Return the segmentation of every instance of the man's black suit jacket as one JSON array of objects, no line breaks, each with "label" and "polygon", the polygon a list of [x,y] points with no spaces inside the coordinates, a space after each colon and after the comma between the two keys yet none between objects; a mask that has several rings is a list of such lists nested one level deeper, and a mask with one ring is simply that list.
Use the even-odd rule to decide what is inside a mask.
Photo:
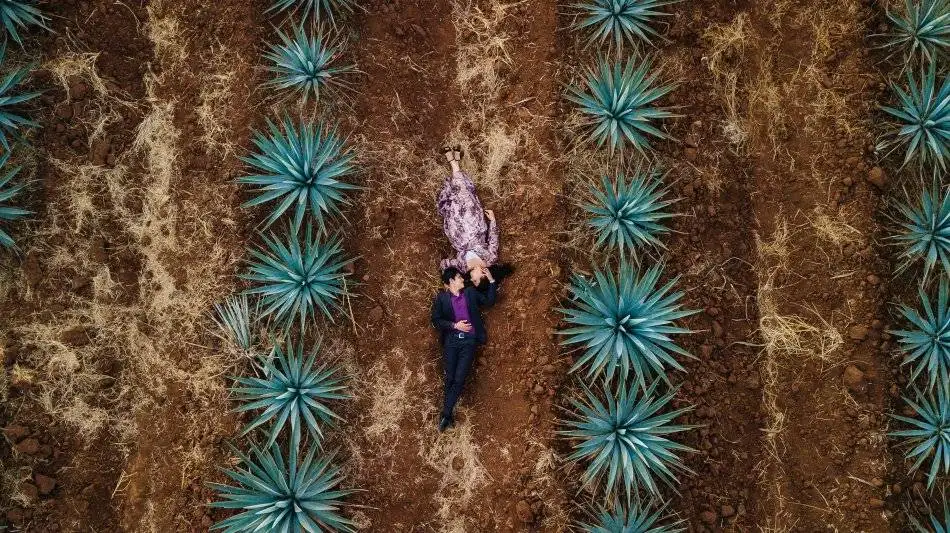
[{"label": "man's black suit jacket", "polygon": [[[497,294],[497,283],[490,283],[488,290],[484,293],[472,287],[465,288],[463,292],[467,302],[470,319],[477,344],[485,344],[487,340],[487,332],[478,309],[492,306],[495,302]],[[447,337],[453,333],[459,333],[454,327],[455,321],[450,291],[442,290],[434,298],[431,315],[432,324],[440,332],[440,341],[444,344]]]}]

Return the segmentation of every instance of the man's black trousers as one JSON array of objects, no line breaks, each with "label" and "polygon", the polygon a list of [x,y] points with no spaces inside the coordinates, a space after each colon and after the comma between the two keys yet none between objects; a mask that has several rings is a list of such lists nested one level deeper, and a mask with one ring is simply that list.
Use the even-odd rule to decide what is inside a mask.
[{"label": "man's black trousers", "polygon": [[443,411],[443,415],[451,418],[456,404],[462,391],[464,383],[474,359],[476,348],[475,339],[470,337],[461,339],[454,336],[447,339],[443,348],[443,357],[445,376],[445,387]]}]

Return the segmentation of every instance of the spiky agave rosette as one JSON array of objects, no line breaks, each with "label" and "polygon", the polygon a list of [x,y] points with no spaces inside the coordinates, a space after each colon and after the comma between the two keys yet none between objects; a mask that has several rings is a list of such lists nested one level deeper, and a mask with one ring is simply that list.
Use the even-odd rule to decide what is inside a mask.
[{"label": "spiky agave rosette", "polygon": [[289,424],[291,433],[290,444],[295,448],[300,446],[302,426],[306,428],[312,440],[312,446],[321,446],[323,441],[323,426],[331,425],[342,418],[329,407],[332,402],[350,398],[344,392],[345,386],[338,367],[325,363],[317,365],[316,358],[320,348],[319,340],[311,351],[305,351],[302,340],[295,347],[288,337],[283,348],[278,344],[273,347],[270,356],[260,360],[260,377],[234,377],[236,385],[230,391],[241,404],[235,411],[242,412],[260,411],[243,429],[242,436],[269,422],[270,430],[266,446],[273,444],[282,430]]},{"label": "spiky agave rosette", "polygon": [[912,198],[905,190],[905,201],[896,205],[901,215],[898,232],[892,237],[903,249],[900,256],[902,260],[899,270],[904,270],[916,262],[922,262],[924,267],[922,280],[926,281],[935,268],[941,269],[944,276],[950,276],[950,193],[939,184],[939,180],[935,178],[930,186],[925,186],[916,198]]},{"label": "spiky agave rosette", "polygon": [[655,508],[648,503],[633,501],[624,502],[619,498],[615,498],[610,508],[601,506],[593,523],[581,523],[580,527],[587,533],[678,533],[686,530],[683,519],[672,521],[665,513],[667,504]]},{"label": "spiky agave rosette", "polygon": [[696,451],[667,437],[698,426],[674,424],[676,418],[693,408],[666,410],[678,389],[672,389],[661,396],[657,391],[658,381],[642,391],[633,384],[619,383],[612,387],[605,385],[598,394],[584,386],[584,397],[572,399],[574,417],[561,423],[568,428],[558,433],[570,440],[574,451],[567,458],[572,461],[585,461],[587,465],[582,478],[583,483],[596,490],[603,489],[609,497],[622,487],[629,498],[642,489],[655,496],[660,496],[660,483],[675,488],[677,472],[691,472],[677,453]]},{"label": "spiky agave rosette", "polygon": [[913,461],[910,472],[915,472],[929,459],[930,467],[926,473],[928,487],[932,489],[937,478],[950,472],[950,403],[947,390],[944,386],[939,386],[926,393],[914,387],[915,399],[903,398],[914,415],[910,416],[891,414],[893,418],[904,423],[908,428],[888,433],[890,437],[901,439],[900,445],[906,449],[905,458]]},{"label": "spiky agave rosette", "polygon": [[263,55],[269,62],[268,69],[275,77],[264,85],[280,90],[291,89],[300,94],[305,102],[311,97],[319,101],[322,93],[332,88],[345,89],[351,87],[342,76],[356,72],[355,66],[351,64],[339,64],[342,53],[340,44],[322,27],[311,28],[309,32],[301,24],[296,26],[292,35],[277,31],[281,43],[268,45],[270,50]]},{"label": "spiky agave rosette", "polygon": [[902,14],[887,9],[887,16],[895,29],[887,35],[886,47],[904,52],[905,60],[909,63],[919,60],[934,62],[945,59],[950,48],[950,2],[946,0],[905,0]]},{"label": "spiky agave rosette", "polygon": [[25,29],[29,26],[37,26],[50,31],[50,28],[45,24],[49,19],[36,6],[36,2],[31,0],[0,0],[0,22],[7,37],[11,38],[17,43],[22,45],[22,40],[18,30]]},{"label": "spiky agave rosette", "polygon": [[[12,152],[6,151],[0,158],[0,221],[5,223],[20,220],[30,215],[33,212],[9,203],[25,189],[27,183],[12,183],[21,170],[20,165],[12,168],[6,167]],[[16,250],[16,244],[11,235],[0,225],[0,247]]]},{"label": "spiky agave rosette", "polygon": [[587,130],[587,139],[595,143],[598,148],[607,147],[611,155],[630,146],[644,155],[649,155],[652,149],[650,138],[669,139],[669,135],[655,126],[656,121],[677,116],[666,108],[656,107],[654,103],[674,89],[674,84],[657,85],[658,73],[650,73],[652,62],[649,58],[630,57],[626,61],[601,57],[594,68],[588,68],[582,86],[571,85],[565,97],[578,106]]},{"label": "spiky agave rosette", "polygon": [[[23,83],[35,67],[34,64],[9,69],[0,83],[0,144],[6,151],[10,151],[10,141],[8,137],[12,137],[18,141],[23,141],[23,137],[20,133],[20,129],[24,127],[37,127],[38,123],[21,115],[17,107],[21,104],[38,97],[41,93],[37,91],[29,92],[17,92],[17,88]],[[6,56],[6,42],[0,45],[0,65],[6,70],[5,60]]]},{"label": "spiky agave rosette", "polygon": [[921,311],[904,305],[900,306],[900,313],[910,325],[909,329],[893,330],[889,332],[897,337],[900,349],[904,356],[902,364],[913,366],[911,379],[915,380],[922,375],[928,391],[936,387],[950,390],[950,288],[946,277],[942,277],[939,283],[936,301],[932,303],[921,285],[918,289]]},{"label": "spiky agave rosette", "polygon": [[609,380],[617,374],[623,382],[633,378],[641,388],[646,389],[647,383],[657,378],[668,382],[667,368],[686,371],[674,356],[694,357],[685,350],[674,343],[671,336],[692,332],[675,325],[676,320],[696,313],[696,310],[682,310],[679,301],[683,292],[672,291],[676,278],[659,287],[663,267],[660,263],[641,273],[635,272],[629,263],[623,261],[615,274],[596,269],[592,281],[578,275],[573,275],[569,288],[573,296],[573,306],[559,309],[570,327],[559,332],[564,338],[563,345],[579,345],[583,351],[572,367],[572,372],[585,367],[587,380],[603,375]]},{"label": "spiky agave rosette", "polygon": [[950,533],[950,506],[946,498],[945,492],[941,498],[942,516],[938,513],[931,511],[924,521],[927,525],[925,525],[910,512],[907,516],[910,521],[910,525],[916,533]]},{"label": "spiky agave rosette", "polygon": [[342,180],[353,173],[353,151],[338,134],[335,127],[331,128],[325,124],[295,124],[289,116],[285,116],[280,127],[268,119],[267,124],[268,133],[255,132],[253,142],[259,151],[241,159],[259,173],[237,178],[238,183],[257,186],[255,197],[244,203],[245,208],[278,201],[265,222],[265,227],[270,226],[293,206],[293,229],[299,229],[308,213],[320,233],[327,233],[327,217],[340,216],[340,204],[347,204],[345,193],[360,188]]},{"label": "spiky agave rosette", "polygon": [[319,314],[332,321],[334,312],[343,309],[339,300],[347,294],[344,283],[345,269],[353,260],[342,258],[342,244],[338,235],[325,242],[314,234],[308,224],[304,235],[290,228],[280,240],[275,234],[263,235],[264,246],[250,250],[249,272],[240,276],[254,285],[244,293],[261,297],[262,317],[272,316],[282,327],[290,328],[297,320],[302,331]]},{"label": "spiky agave rosette", "polygon": [[335,17],[345,13],[352,13],[358,5],[355,0],[274,0],[266,11],[266,13],[279,13],[287,11],[300,13],[303,20],[312,17],[313,22],[320,23],[329,20],[330,24],[336,25],[336,21]]},{"label": "spiky agave rosette", "polygon": [[603,176],[599,187],[592,184],[589,191],[591,200],[580,205],[588,214],[587,224],[595,232],[597,248],[603,246],[619,251],[622,257],[637,249],[649,246],[660,248],[665,247],[659,237],[670,232],[662,221],[677,216],[664,210],[677,200],[665,198],[669,188],[664,187],[659,174],[655,172],[648,174],[637,171],[629,179],[621,172],[614,178]]},{"label": "spiky agave rosette", "polygon": [[895,106],[881,106],[882,110],[897,120],[890,139],[884,146],[906,146],[903,166],[916,159],[922,169],[928,164],[933,164],[945,170],[950,153],[950,78],[944,72],[938,85],[936,64],[932,63],[918,76],[909,68],[906,76],[908,85],[906,90],[892,82],[891,86],[898,100]]},{"label": "spiky agave rosette", "polygon": [[620,51],[625,45],[634,47],[641,42],[654,45],[653,39],[662,37],[653,26],[662,18],[671,14],[660,9],[681,0],[588,0],[587,2],[571,4],[577,13],[577,19],[572,25],[572,29],[588,33],[588,44],[606,44]]},{"label": "spiky agave rosette", "polygon": [[354,523],[339,513],[345,505],[343,499],[355,491],[338,488],[342,481],[339,468],[332,464],[335,454],[316,456],[317,448],[311,448],[300,462],[297,449],[292,446],[286,462],[278,444],[263,448],[253,447],[247,456],[236,449],[231,449],[243,465],[233,470],[222,470],[237,486],[210,482],[210,487],[217,492],[219,500],[209,504],[211,508],[236,509],[238,513],[213,525],[211,530],[221,530],[227,533],[242,533],[252,531],[282,531],[292,533],[335,531],[354,532]]}]

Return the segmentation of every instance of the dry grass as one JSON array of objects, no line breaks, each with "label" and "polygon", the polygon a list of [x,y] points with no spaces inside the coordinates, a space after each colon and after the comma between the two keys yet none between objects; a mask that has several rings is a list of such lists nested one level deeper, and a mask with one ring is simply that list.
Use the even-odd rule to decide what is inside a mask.
[{"label": "dry grass", "polygon": [[435,438],[429,433],[421,436],[419,452],[425,464],[437,473],[440,485],[433,495],[438,507],[437,514],[443,522],[447,521],[469,505],[479,489],[491,481],[485,468],[479,460],[479,451],[474,441],[474,428],[466,416],[464,421],[458,422],[452,431],[438,434]]},{"label": "dry grass", "polygon": [[229,160],[235,155],[237,146],[232,139],[233,124],[231,117],[235,97],[234,86],[239,83],[238,68],[241,60],[237,52],[220,44],[209,51],[204,60],[208,68],[200,87],[199,104],[195,110],[202,133],[200,139],[204,144],[207,153],[223,160]]},{"label": "dry grass", "polygon": [[743,12],[729,23],[712,25],[703,35],[703,40],[706,44],[707,51],[704,57],[707,67],[714,76],[714,84],[722,102],[726,117],[721,126],[724,136],[731,143],[735,150],[741,150],[749,139],[748,126],[745,118],[740,117],[740,107],[738,101],[738,77],[740,69],[745,62],[746,47],[750,41],[751,28],[747,14]]}]

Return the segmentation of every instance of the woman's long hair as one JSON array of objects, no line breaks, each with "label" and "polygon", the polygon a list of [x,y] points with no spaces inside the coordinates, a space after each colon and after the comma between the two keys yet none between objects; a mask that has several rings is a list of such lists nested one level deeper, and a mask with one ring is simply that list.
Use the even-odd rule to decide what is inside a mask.
[{"label": "woman's long hair", "polygon": [[[515,268],[508,263],[496,263],[487,268],[496,282],[500,282],[504,279],[510,276],[515,272]],[[478,290],[487,292],[489,284],[486,278],[482,278],[481,282],[477,286],[472,282],[470,272],[466,272],[463,276],[465,279],[466,286],[474,287]]]}]

